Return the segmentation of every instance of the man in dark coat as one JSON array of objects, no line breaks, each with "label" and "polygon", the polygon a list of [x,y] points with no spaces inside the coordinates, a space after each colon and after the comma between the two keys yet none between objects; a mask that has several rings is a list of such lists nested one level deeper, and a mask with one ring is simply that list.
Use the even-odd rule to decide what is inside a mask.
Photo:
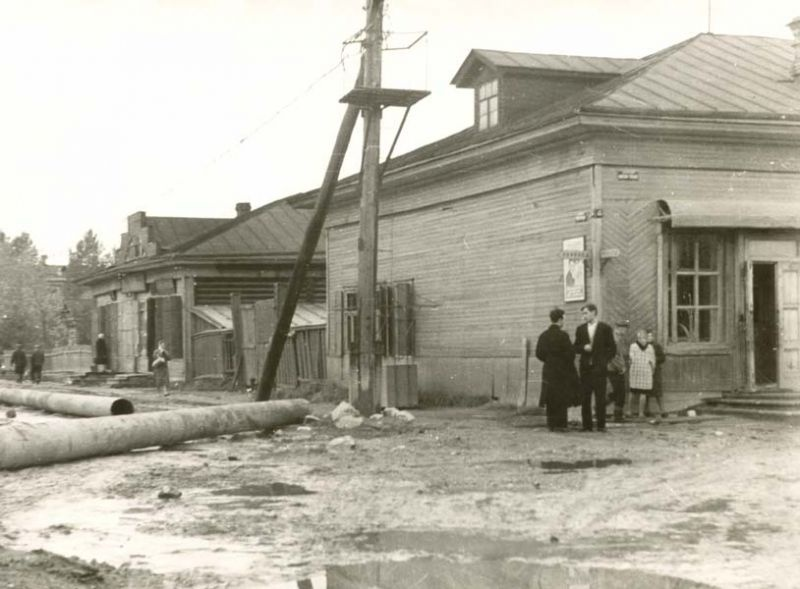
[{"label": "man in dark coat", "polygon": [[542,385],[539,406],[546,406],[547,424],[550,431],[567,431],[567,411],[579,387],[578,378],[574,363],[575,354],[568,335],[562,330],[564,311],[557,308],[550,312],[551,325],[539,336],[535,351],[536,358],[543,362]]},{"label": "man in dark coat", "polygon": [[45,360],[45,356],[40,345],[36,345],[30,359],[31,362],[30,375],[31,380],[36,384],[40,383]]},{"label": "man in dark coat", "polygon": [[588,303],[581,308],[582,316],[585,322],[577,328],[574,345],[575,351],[581,355],[579,363],[581,384],[583,393],[582,412],[582,425],[584,431],[592,431],[592,393],[595,398],[595,414],[598,431],[604,432],[606,425],[606,391],[607,365],[615,357],[616,349],[612,328],[607,324],[597,319],[597,308],[593,303]]},{"label": "man in dark coat", "polygon": [[22,347],[22,344],[17,344],[17,346],[11,357],[11,363],[17,376],[17,382],[22,382],[26,367],[27,367],[27,357]]}]

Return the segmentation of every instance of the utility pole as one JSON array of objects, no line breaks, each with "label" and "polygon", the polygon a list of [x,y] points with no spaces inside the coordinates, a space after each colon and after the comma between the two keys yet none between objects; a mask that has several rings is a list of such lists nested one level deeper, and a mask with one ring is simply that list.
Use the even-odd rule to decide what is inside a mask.
[{"label": "utility pole", "polygon": [[[358,242],[358,321],[359,325],[357,391],[356,406],[363,415],[370,415],[380,403],[378,384],[378,360],[375,353],[375,297],[377,277],[378,191],[380,180],[380,146],[381,104],[375,103],[362,110],[364,119],[364,145],[362,166],[359,237]],[[381,88],[383,30],[382,26],[383,12],[383,0],[367,0],[367,20],[365,32],[362,85],[366,88]]]}]

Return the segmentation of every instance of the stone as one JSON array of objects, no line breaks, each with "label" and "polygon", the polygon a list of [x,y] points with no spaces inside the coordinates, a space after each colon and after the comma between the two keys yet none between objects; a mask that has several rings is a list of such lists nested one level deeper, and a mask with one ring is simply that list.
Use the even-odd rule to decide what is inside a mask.
[{"label": "stone", "polygon": [[343,436],[332,439],[326,446],[329,451],[348,450],[355,449],[356,444],[354,439],[350,436]]},{"label": "stone", "polygon": [[335,427],[339,429],[354,429],[360,427],[364,421],[364,418],[359,416],[343,415],[333,422]]},{"label": "stone", "polygon": [[170,486],[165,486],[160,490],[158,494],[158,498],[163,499],[177,499],[182,496],[182,492]]},{"label": "stone", "polygon": [[347,415],[359,418],[360,414],[356,408],[346,401],[342,401],[333,410],[330,415],[331,420],[335,422],[339,420],[343,416]]}]

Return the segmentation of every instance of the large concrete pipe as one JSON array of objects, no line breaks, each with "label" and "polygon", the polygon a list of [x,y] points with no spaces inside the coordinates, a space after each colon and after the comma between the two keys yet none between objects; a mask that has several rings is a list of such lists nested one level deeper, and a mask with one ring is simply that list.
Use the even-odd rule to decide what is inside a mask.
[{"label": "large concrete pipe", "polygon": [[269,429],[301,421],[310,411],[309,403],[302,399],[224,405],[213,407],[195,408],[76,420],[71,419],[37,424],[18,424],[0,427],[0,469],[13,469],[68,461],[96,456],[116,454],[136,449],[177,444],[185,441],[241,432]]},{"label": "large concrete pipe", "polygon": [[60,393],[37,390],[15,388],[13,389],[0,389],[0,404],[11,405],[19,405],[41,409],[55,413],[89,417],[94,417],[114,415],[126,415],[134,412],[133,404],[129,400],[118,397],[106,397],[91,395]]}]

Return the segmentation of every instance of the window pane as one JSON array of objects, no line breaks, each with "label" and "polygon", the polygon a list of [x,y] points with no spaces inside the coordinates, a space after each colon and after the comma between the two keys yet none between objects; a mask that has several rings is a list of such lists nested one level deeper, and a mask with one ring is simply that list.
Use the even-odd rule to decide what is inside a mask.
[{"label": "window pane", "polygon": [[479,129],[482,130],[486,129],[488,126],[488,116],[482,114],[479,118]]},{"label": "window pane", "polygon": [[716,270],[718,267],[718,248],[711,238],[702,238],[698,240],[698,251],[699,269],[704,270]]},{"label": "window pane", "polygon": [[487,115],[488,109],[488,105],[487,101],[483,101],[479,102],[479,116],[484,117]]},{"label": "window pane", "polygon": [[695,269],[694,259],[695,241],[692,239],[684,237],[678,239],[678,269]]},{"label": "window pane", "polygon": [[489,126],[496,126],[498,122],[498,114],[497,110],[494,110],[490,112],[489,122]]},{"label": "window pane", "polygon": [[694,310],[679,309],[677,313],[677,329],[676,335],[677,341],[694,341]]},{"label": "window pane", "polygon": [[495,95],[499,94],[498,93],[498,80],[496,79],[491,82],[490,94]]},{"label": "window pane", "polygon": [[482,100],[486,98],[487,92],[487,84],[483,83],[485,84],[480,85],[478,91],[478,96],[479,100]]},{"label": "window pane", "polygon": [[718,288],[717,290],[718,278],[715,274],[711,276],[699,276],[699,294],[698,292],[699,305],[714,305],[718,304]]},{"label": "window pane", "polygon": [[717,341],[717,322],[718,312],[717,310],[703,309],[698,312],[699,317],[698,334],[698,340],[704,342]]},{"label": "window pane", "polygon": [[679,306],[694,305],[694,275],[677,275],[677,303]]}]

